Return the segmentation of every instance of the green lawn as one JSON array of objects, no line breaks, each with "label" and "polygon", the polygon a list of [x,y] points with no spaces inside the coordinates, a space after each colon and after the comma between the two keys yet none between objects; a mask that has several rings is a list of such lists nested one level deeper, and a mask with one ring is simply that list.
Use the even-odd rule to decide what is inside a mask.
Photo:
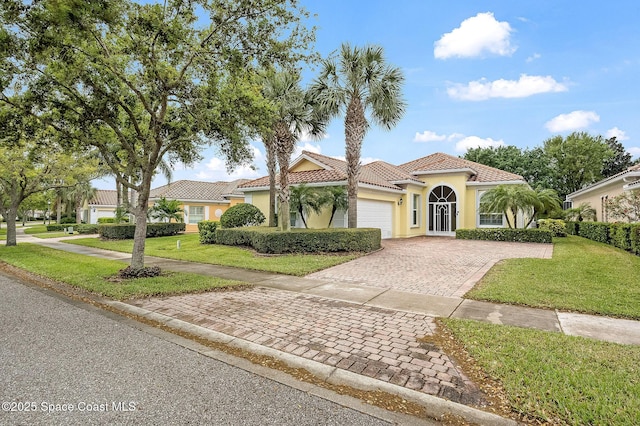
[{"label": "green lawn", "polygon": [[640,401],[640,347],[614,344],[560,334],[521,328],[489,324],[466,320],[443,319],[446,326],[483,369],[487,373],[503,385],[513,410],[553,424],[588,425],[639,425]]},{"label": "green lawn", "polygon": [[[220,245],[205,245],[199,244],[199,234],[184,234],[179,236],[150,238],[146,240],[145,254],[147,255],[181,260],[242,268],[290,275],[301,276],[349,261],[359,256],[359,254],[340,254],[332,255],[320,254],[316,255],[304,254],[298,254],[267,256],[258,254],[251,250],[244,248]],[[103,241],[97,238],[87,238],[65,241],[68,243],[100,248],[116,251],[131,253],[133,245],[133,240]],[[180,240],[181,248],[177,249],[177,240]]]},{"label": "green lawn", "polygon": [[242,282],[187,273],[164,273],[160,277],[126,280],[115,282],[107,279],[116,275],[118,271],[127,265],[121,262],[101,259],[89,256],[79,255],[31,244],[24,243],[13,247],[0,246],[0,260],[12,265],[51,279],[69,284],[110,298],[121,299],[166,295],[204,291],[243,284]]},{"label": "green lawn", "polygon": [[635,319],[640,319],[640,257],[628,253],[605,244],[594,242],[580,237],[570,236],[566,238],[555,238],[553,259],[511,259],[503,261],[493,267],[477,286],[464,297],[475,299],[545,308],[582,312]]}]

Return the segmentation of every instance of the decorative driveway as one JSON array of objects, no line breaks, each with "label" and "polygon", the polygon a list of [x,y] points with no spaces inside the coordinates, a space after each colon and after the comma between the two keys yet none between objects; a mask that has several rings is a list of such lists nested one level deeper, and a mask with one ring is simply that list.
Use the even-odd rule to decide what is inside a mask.
[{"label": "decorative driveway", "polygon": [[461,297],[472,288],[483,275],[499,260],[511,258],[551,258],[553,248],[552,244],[460,240],[449,237],[425,237],[383,240],[382,250],[347,263],[308,275],[308,278],[347,282],[380,288],[386,288],[422,294],[451,297]]}]

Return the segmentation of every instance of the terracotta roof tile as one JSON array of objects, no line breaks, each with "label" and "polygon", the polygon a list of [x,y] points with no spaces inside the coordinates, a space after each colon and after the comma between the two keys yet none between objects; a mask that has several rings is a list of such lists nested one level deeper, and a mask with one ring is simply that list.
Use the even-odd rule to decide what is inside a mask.
[{"label": "terracotta roof tile", "polygon": [[94,196],[88,203],[89,205],[102,206],[117,206],[117,190],[97,190]]},{"label": "terracotta roof tile", "polygon": [[242,194],[236,191],[237,187],[248,180],[241,179],[230,182],[211,182],[184,180],[175,181],[151,190],[150,199],[157,199],[163,197],[168,199],[183,200],[216,201],[225,201],[227,196],[231,194],[241,196]]},{"label": "terracotta roof tile", "polygon": [[494,182],[524,180],[522,176],[457,157],[442,153],[435,153],[397,166],[408,173],[414,174],[417,172],[433,172],[450,170],[469,169],[473,170],[474,175],[470,176],[469,181],[484,182]]}]

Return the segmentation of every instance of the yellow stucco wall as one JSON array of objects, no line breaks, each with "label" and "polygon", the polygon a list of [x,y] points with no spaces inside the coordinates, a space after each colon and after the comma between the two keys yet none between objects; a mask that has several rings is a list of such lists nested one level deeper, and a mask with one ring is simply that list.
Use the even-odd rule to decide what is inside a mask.
[{"label": "yellow stucco wall", "polygon": [[303,171],[318,170],[322,169],[321,167],[305,159],[298,164],[294,167],[290,168],[290,172],[298,172]]},{"label": "yellow stucco wall", "polygon": [[586,203],[596,210],[596,221],[612,221],[613,219],[605,215],[603,211],[603,197],[607,197],[610,199],[623,193],[623,183],[618,181],[616,182],[612,182],[599,188],[592,190],[587,193],[572,197],[572,201],[573,207],[578,207],[581,203]]}]

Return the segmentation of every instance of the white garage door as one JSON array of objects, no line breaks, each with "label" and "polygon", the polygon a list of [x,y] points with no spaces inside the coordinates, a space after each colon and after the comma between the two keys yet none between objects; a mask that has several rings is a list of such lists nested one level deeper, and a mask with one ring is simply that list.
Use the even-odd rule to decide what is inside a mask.
[{"label": "white garage door", "polygon": [[392,238],[392,216],[393,206],[391,202],[367,200],[358,200],[358,227],[367,228],[377,228],[381,229],[381,234],[382,238]]}]

